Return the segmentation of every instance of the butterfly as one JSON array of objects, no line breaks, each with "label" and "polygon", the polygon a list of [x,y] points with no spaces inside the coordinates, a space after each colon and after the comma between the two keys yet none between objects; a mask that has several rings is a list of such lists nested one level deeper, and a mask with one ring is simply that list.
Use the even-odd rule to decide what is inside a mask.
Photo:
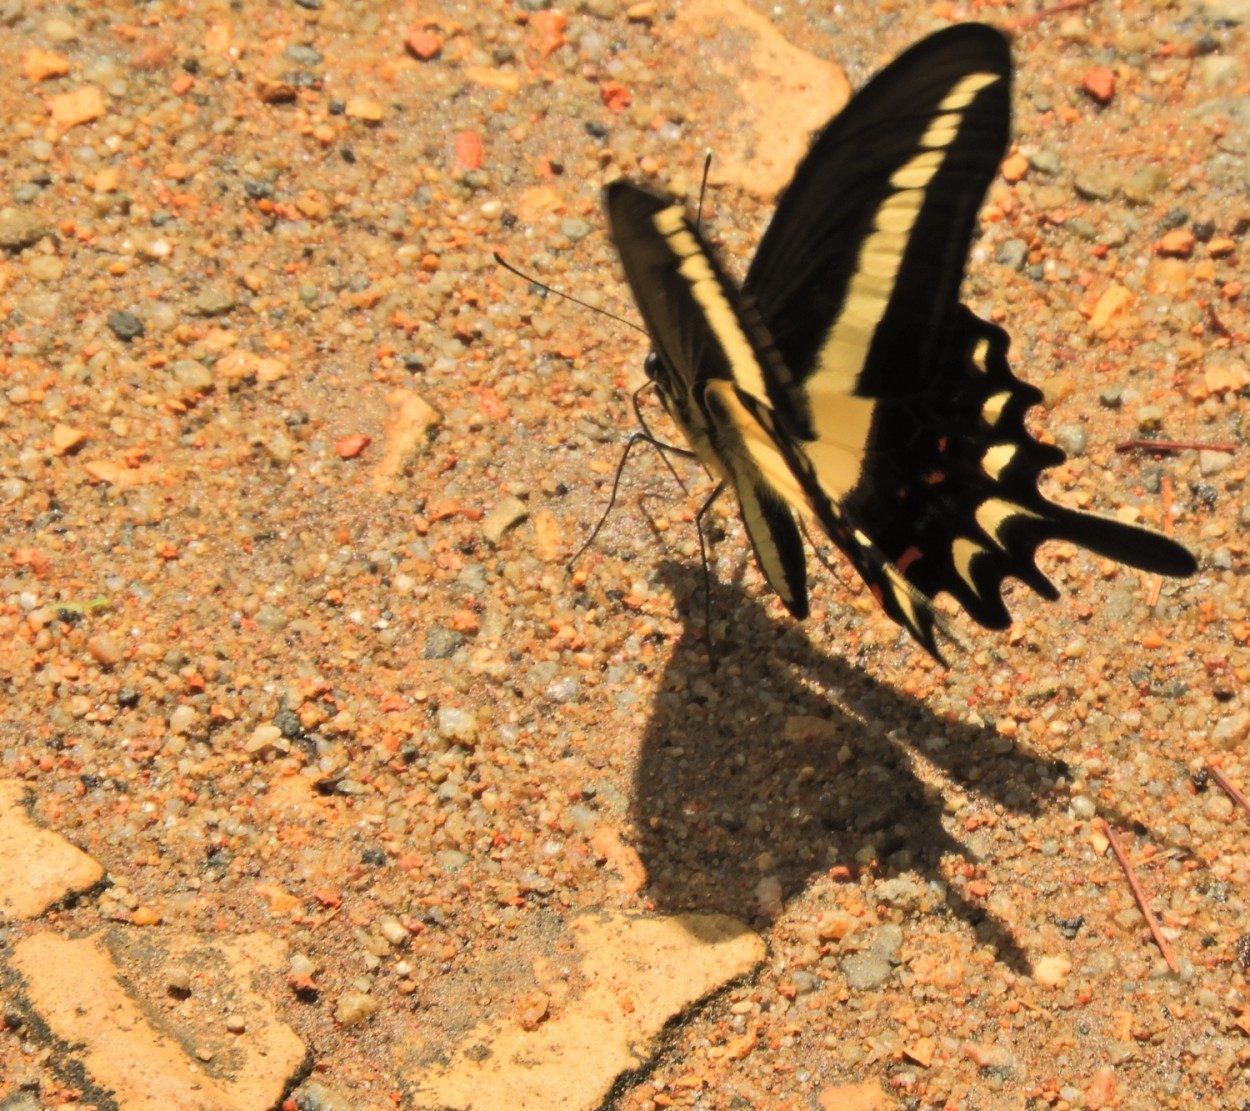
[{"label": "butterfly", "polygon": [[1050,601],[1059,594],[1034,561],[1040,543],[1059,538],[1145,571],[1185,577],[1197,569],[1191,552],[1158,532],[1071,509],[1044,498],[1036,485],[1041,472],[1064,461],[1063,450],[1032,438],[1023,417],[1043,396],[1009,370],[1007,332],[975,316],[958,298],[977,210],[1006,150],[1010,133],[1011,61],[1007,39],[990,26],[970,23],[951,26],[913,45],[863,87],[816,137],[781,198],[740,288],[728,276],[680,202],[622,180],[605,190],[611,234],[653,347],[644,367],[661,401],[701,462],[735,496],[760,569],[787,609],[799,620],[809,613],[802,524],[815,522],[849,560],[888,614],[940,660],[934,629],[953,636],[932,598],[946,591],[981,625],[998,630],[1011,624],[1001,591],[1006,577],[1016,578]]}]

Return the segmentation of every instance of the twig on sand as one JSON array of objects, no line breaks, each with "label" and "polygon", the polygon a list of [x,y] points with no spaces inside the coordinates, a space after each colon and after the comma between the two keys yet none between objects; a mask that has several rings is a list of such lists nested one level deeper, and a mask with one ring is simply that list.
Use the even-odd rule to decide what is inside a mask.
[{"label": "twig on sand", "polygon": [[1175,974],[1179,974],[1179,967],[1172,949],[1162,933],[1156,918],[1149,906],[1144,892],[1137,879],[1133,868],[1117,836],[1106,820],[1098,819],[1096,824],[1105,834],[1112,850],[1121,866],[1139,908],[1151,932],[1153,938],[1170,970]]}]

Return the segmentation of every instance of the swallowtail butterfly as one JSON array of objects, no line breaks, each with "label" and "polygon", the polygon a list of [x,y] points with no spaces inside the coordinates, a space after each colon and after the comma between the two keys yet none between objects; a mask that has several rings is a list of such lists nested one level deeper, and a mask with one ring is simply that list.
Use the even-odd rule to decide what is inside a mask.
[{"label": "swallowtail butterfly", "polygon": [[1035,564],[1036,548],[1047,539],[1064,539],[1142,570],[1183,577],[1197,569],[1193,555],[1163,534],[1057,505],[1038,492],[1038,475],[1066,458],[1060,449],[1033,439],[1023,419],[1042,393],[1014,377],[1007,362],[1008,335],[959,303],[960,286],[976,213],[1009,143],[1011,59],[1005,36],[988,26],[962,23],[915,44],[869,82],[817,136],[781,199],[740,288],[727,275],[680,203],[620,180],[605,193],[612,235],[654,348],[645,365],[663,403],[703,464],[735,492],[761,570],[795,618],[808,615],[805,550],[796,518],[816,522],[847,557],[890,615],[937,657],[934,630],[945,626],[930,599],[944,590],[986,628],[1004,628],[1011,622],[1000,589],[1010,575],[1051,600],[1058,592]]}]

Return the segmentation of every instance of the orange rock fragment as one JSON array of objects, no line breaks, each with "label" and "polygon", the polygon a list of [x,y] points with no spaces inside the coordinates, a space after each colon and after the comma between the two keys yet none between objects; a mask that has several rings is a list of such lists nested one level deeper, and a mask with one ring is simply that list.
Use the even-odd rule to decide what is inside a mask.
[{"label": "orange rock fragment", "polygon": [[357,458],[371,442],[371,438],[364,433],[355,433],[342,438],[335,445],[336,454],[343,459]]},{"label": "orange rock fragment", "polygon": [[1011,155],[1002,163],[1001,172],[1004,179],[1008,182],[1013,184],[1018,182],[1026,176],[1029,164],[1027,159],[1022,154],[1016,153]]},{"label": "orange rock fragment", "polygon": [[1206,366],[1203,373],[1203,380],[1208,393],[1218,394],[1238,391],[1250,385],[1250,372],[1241,363],[1220,363]]},{"label": "orange rock fragment", "polygon": [[102,117],[106,110],[103,96],[99,89],[93,86],[86,87],[49,98],[48,104],[53,123],[59,133],[63,133],[80,124],[86,123]]},{"label": "orange rock fragment", "polygon": [[92,460],[83,465],[84,471],[92,481],[111,485],[121,489],[147,484],[156,480],[155,468],[148,466],[139,466],[131,467],[106,460]]},{"label": "orange rock fragment", "polygon": [[1098,299],[1090,319],[1091,327],[1096,331],[1101,331],[1116,316],[1132,303],[1133,295],[1127,287],[1117,284],[1109,287]]},{"label": "orange rock fragment", "polygon": [[604,103],[611,111],[620,113],[625,111],[632,102],[632,95],[626,87],[616,81],[607,81],[601,87],[601,97]]},{"label": "orange rock fragment", "polygon": [[918,1064],[922,1067],[927,1068],[931,1065],[937,1048],[934,1039],[924,1037],[903,1049],[904,1056]]},{"label": "orange rock fragment", "polygon": [[52,904],[74,893],[90,889],[105,874],[102,865],[54,832],[40,827],[32,820],[25,806],[25,789],[19,781],[0,781],[0,915],[7,919],[31,920],[39,916]]},{"label": "orange rock fragment", "polygon": [[37,82],[67,74],[70,69],[69,60],[63,56],[34,47],[24,55],[22,63],[24,75],[33,82]]},{"label": "orange rock fragment", "polygon": [[226,22],[219,22],[211,25],[204,36],[203,45],[205,52],[210,55],[223,55],[230,49],[233,39],[232,26]]},{"label": "orange rock fragment", "polygon": [[550,1006],[550,999],[548,995],[540,991],[534,991],[523,994],[517,1002],[518,1019],[522,1029],[533,1032],[548,1017]]},{"label": "orange rock fragment", "polygon": [[608,826],[598,826],[591,835],[590,844],[597,858],[621,876],[625,890],[629,893],[636,893],[645,885],[647,878],[646,868],[639,855],[633,847],[625,843],[616,830]]},{"label": "orange rock fragment", "polygon": [[532,517],[535,536],[535,549],[540,559],[546,562],[554,562],[564,558],[566,549],[565,535],[555,517],[549,510],[543,510]]},{"label": "orange rock fragment", "polygon": [[751,1053],[758,1044],[758,1038],[753,1034],[744,1034],[727,1043],[725,1050],[725,1058],[732,1061],[742,1060]]},{"label": "orange rock fragment", "polygon": [[76,450],[86,442],[87,434],[82,430],[59,422],[53,429],[52,438],[52,444],[55,454],[63,456]]},{"label": "orange rock fragment", "polygon": [[1176,228],[1165,233],[1155,246],[1156,253],[1168,257],[1188,258],[1192,254],[1195,244],[1195,237],[1192,231],[1184,228]]},{"label": "orange rock fragment", "polygon": [[872,1080],[860,1084],[840,1085],[823,1089],[819,1096],[819,1105],[822,1111],[890,1111],[897,1106],[878,1081]]},{"label": "orange rock fragment", "polygon": [[289,82],[278,80],[262,74],[256,78],[255,87],[257,95],[261,102],[268,104],[292,103],[296,98],[297,94],[295,87]]},{"label": "orange rock fragment", "polygon": [[539,33],[539,55],[544,60],[566,43],[564,31],[567,25],[567,17],[564,13],[550,9],[543,9],[532,13],[530,23]]},{"label": "orange rock fragment", "polygon": [[1114,1106],[1117,1102],[1117,1086],[1115,1070],[1110,1067],[1102,1067],[1095,1072],[1086,1091],[1087,1104],[1092,1111],[1097,1111],[1102,1108]]},{"label": "orange rock fragment", "polygon": [[428,28],[414,26],[409,29],[405,37],[405,48],[416,58],[423,61],[431,60],[439,55],[443,46],[443,38],[435,31]]},{"label": "orange rock fragment", "polygon": [[480,134],[475,131],[463,131],[458,133],[455,139],[455,160],[457,168],[464,170],[475,170],[481,167],[483,159],[483,146]]},{"label": "orange rock fragment", "polygon": [[265,882],[256,884],[254,888],[256,894],[265,900],[271,913],[285,915],[292,913],[302,905],[301,899],[276,883]]},{"label": "orange rock fragment", "polygon": [[1114,96],[1116,80],[1114,72],[1106,67],[1095,67],[1085,73],[1081,81],[1081,89],[1098,103],[1104,105],[1110,102]]},{"label": "orange rock fragment", "polygon": [[384,108],[380,102],[370,97],[362,96],[350,97],[345,106],[344,114],[349,118],[362,120],[371,123],[380,122],[384,116]]},{"label": "orange rock fragment", "polygon": [[559,193],[547,186],[532,186],[521,194],[517,211],[518,216],[523,223],[529,223],[561,211],[564,207],[564,200]]},{"label": "orange rock fragment", "polygon": [[385,488],[390,481],[401,473],[407,460],[428,444],[441,418],[440,414],[419,396],[409,390],[396,390],[385,399],[391,411],[386,425],[385,446],[374,476],[374,485],[379,488]]}]

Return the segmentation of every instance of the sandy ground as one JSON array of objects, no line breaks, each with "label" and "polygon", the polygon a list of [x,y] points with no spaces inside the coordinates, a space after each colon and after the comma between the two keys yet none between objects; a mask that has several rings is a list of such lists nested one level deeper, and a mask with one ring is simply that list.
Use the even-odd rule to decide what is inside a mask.
[{"label": "sandy ground", "polygon": [[[379,1109],[399,1108],[1242,1108],[1250,1099],[1247,812],[1218,784],[1250,785],[1244,423],[1250,391],[1243,238],[1250,221],[1250,10],[1244,2],[759,5],[590,0],[574,12],[504,4],[235,3],[62,5],[0,0],[0,321],[0,811],[0,1107]],[[604,510],[632,415],[646,338],[500,271],[494,250],[549,284],[634,319],[601,213],[601,185],[622,173],[693,198],[706,148],[715,153],[703,225],[740,275],[805,137],[875,70],[927,31],[973,17],[1014,32],[1016,140],[983,210],[964,299],[1012,332],[1014,370],[1046,393],[1031,426],[1071,456],[1046,479],[1056,501],[1165,527],[1199,555],[1199,576],[1161,584],[1060,543],[1042,553],[1060,601],[1011,590],[1008,633],[963,628],[970,646],[943,669],[905,639],[843,564],[839,580],[812,563],[813,618],[797,626],[764,587],[728,502],[713,517],[710,666],[694,518],[708,484],[679,459],[685,493],[653,452],[635,453],[609,523],[570,574],[565,565]],[[1120,841],[1172,957],[1168,967],[1110,847]],[[1114,449],[1143,434],[1183,445],[1169,454]]]}]

